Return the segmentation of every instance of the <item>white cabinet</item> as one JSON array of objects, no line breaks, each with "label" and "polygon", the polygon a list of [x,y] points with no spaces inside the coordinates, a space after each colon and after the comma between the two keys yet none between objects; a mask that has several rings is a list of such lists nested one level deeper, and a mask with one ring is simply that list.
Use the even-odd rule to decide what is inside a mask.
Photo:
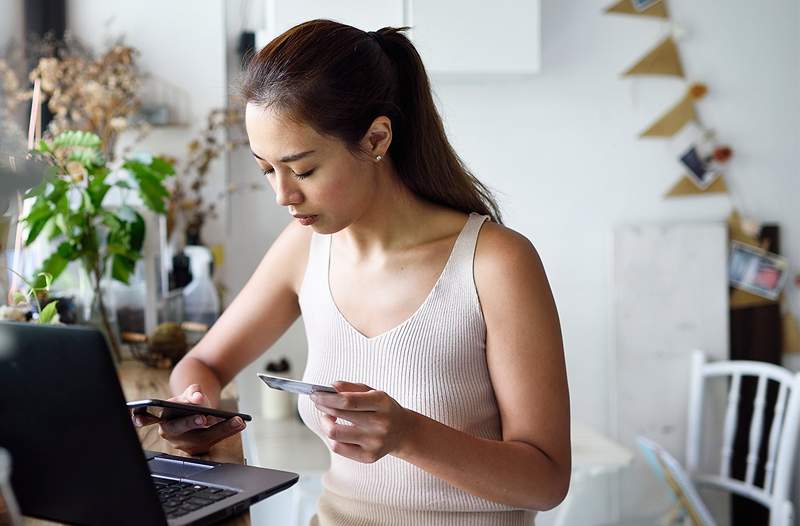
[{"label": "white cabinet", "polygon": [[437,0],[408,0],[409,4],[407,25],[412,26],[412,39],[419,52],[428,71],[433,74],[529,74],[538,72],[540,65],[540,0],[497,0],[489,2],[482,0],[441,1]]},{"label": "white cabinet", "polygon": [[266,0],[267,36],[271,39],[297,24],[314,19],[328,19],[351,25],[365,31],[375,30],[387,26],[402,26],[404,21],[404,0]]},{"label": "white cabinet", "polygon": [[257,45],[262,45],[296,24],[316,18],[326,18],[338,21],[366,30],[376,30],[385,26],[408,26],[412,28],[409,35],[420,53],[427,69],[433,75],[455,75],[496,74],[524,75],[538,72],[540,67],[540,0],[496,0],[492,2],[481,0],[266,0],[266,30],[259,35]]}]

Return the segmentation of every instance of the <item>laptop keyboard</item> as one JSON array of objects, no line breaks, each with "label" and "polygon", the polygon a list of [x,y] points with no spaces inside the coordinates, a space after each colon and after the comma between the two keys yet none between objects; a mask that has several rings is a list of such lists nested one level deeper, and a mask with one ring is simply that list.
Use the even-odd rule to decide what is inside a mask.
[{"label": "laptop keyboard", "polygon": [[152,477],[167,518],[176,518],[236,494],[237,491],[191,483],[186,483],[168,479]]}]

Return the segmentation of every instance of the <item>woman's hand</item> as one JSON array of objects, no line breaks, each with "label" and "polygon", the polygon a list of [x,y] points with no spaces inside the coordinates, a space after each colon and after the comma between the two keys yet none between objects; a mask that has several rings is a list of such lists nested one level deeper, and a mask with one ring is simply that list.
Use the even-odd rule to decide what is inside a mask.
[{"label": "woman's hand", "polygon": [[[334,383],[337,394],[317,392],[310,396],[317,409],[323,413],[322,422],[322,429],[330,441],[330,447],[333,452],[363,463],[372,463],[389,454],[398,452],[405,444],[412,432],[414,413],[402,407],[392,398],[385,393],[365,385],[339,381]],[[336,422],[337,418],[350,422],[352,425],[340,424]]]},{"label": "woman's hand", "polygon": [[[143,410],[134,410],[132,414],[133,423],[137,427],[142,427],[156,423],[160,424],[159,435],[174,447],[191,455],[201,455],[207,453],[214,444],[245,429],[245,422],[239,416],[226,420],[201,414],[167,420],[162,420]],[[181,395],[168,399],[171,401],[209,407],[208,399],[202,392],[199,385],[191,384]]]}]

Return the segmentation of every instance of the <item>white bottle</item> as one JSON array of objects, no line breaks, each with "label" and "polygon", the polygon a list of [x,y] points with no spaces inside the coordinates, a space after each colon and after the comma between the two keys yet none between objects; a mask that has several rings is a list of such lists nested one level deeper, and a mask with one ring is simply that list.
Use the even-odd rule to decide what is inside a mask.
[{"label": "white bottle", "polygon": [[198,322],[211,326],[219,316],[220,308],[218,293],[210,277],[210,266],[212,259],[212,255],[209,249],[203,246],[191,246],[185,246],[184,251],[190,259],[190,266],[192,274],[192,281],[183,289],[184,303],[184,320]]}]

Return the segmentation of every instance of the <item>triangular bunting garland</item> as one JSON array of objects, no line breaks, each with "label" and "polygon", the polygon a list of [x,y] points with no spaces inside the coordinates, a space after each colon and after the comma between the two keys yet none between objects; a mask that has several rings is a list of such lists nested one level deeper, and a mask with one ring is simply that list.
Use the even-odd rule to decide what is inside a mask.
[{"label": "triangular bunting garland", "polygon": [[623,76],[644,75],[662,75],[684,77],[684,72],[679,57],[677,47],[674,41],[671,37],[667,38],[643,57],[635,64],[622,74]]},{"label": "triangular bunting garland", "polygon": [[697,120],[697,117],[694,106],[694,98],[688,93],[680,102],[665,114],[649,128],[640,134],[640,137],[670,137],[676,133],[685,126],[688,122]]},{"label": "triangular bunting garland", "polygon": [[702,191],[688,176],[683,176],[665,195],[665,197],[672,197],[693,195],[711,193],[727,193],[727,187],[722,177],[717,178],[709,187]]},{"label": "triangular bunting garland", "polygon": [[633,5],[631,0],[620,0],[615,4],[606,9],[606,13],[626,14],[640,16],[645,16],[661,18],[668,18],[665,2],[661,1],[657,2],[643,10],[639,12]]}]

